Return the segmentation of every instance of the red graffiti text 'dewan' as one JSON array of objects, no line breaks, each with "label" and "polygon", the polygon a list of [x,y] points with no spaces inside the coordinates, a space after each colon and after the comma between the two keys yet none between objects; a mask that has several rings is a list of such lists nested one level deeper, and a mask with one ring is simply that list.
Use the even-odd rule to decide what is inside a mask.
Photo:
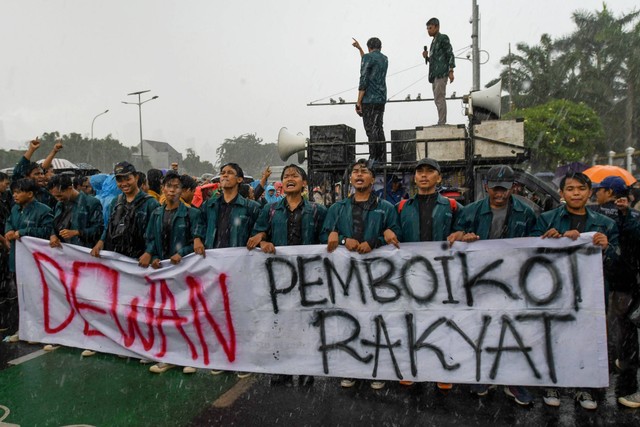
[{"label": "red graffiti text 'dewan'", "polygon": [[[185,277],[186,287],[181,283],[169,285],[165,279],[156,281],[146,277],[146,286],[137,288],[145,292],[140,295],[131,295],[128,288],[128,300],[123,296],[120,287],[120,272],[97,262],[73,262],[72,268],[66,270],[50,256],[40,252],[34,252],[33,257],[39,272],[41,282],[44,322],[44,329],[47,334],[54,335],[66,329],[78,317],[83,325],[83,334],[88,337],[106,337],[137,353],[147,353],[154,358],[164,357],[168,350],[168,342],[175,345],[175,341],[168,341],[165,330],[170,327],[174,328],[185,342],[192,360],[196,361],[201,357],[204,364],[209,366],[210,360],[211,333],[206,333],[204,325],[209,324],[229,363],[236,359],[236,337],[231,313],[226,274],[221,274],[207,286],[204,278],[191,276]],[[216,319],[212,313],[215,304],[221,302],[224,319]],[[58,305],[51,305],[56,293],[64,293],[64,300],[57,297]],[[177,346],[171,351],[178,352],[183,351],[183,346]],[[60,302],[66,302],[66,307],[60,307]],[[202,349],[202,356],[199,356],[198,347]],[[226,336],[222,331],[226,325]]]}]

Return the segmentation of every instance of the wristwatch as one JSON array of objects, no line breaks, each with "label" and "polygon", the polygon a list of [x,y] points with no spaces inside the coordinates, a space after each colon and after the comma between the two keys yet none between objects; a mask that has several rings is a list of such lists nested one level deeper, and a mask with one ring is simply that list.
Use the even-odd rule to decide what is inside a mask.
[{"label": "wristwatch", "polygon": [[340,242],[341,245],[345,245],[346,243],[346,238],[343,238]]}]

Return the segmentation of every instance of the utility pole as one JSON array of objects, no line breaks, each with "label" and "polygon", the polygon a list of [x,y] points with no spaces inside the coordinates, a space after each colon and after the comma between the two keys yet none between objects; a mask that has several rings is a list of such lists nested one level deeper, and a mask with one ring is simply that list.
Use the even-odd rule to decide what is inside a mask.
[{"label": "utility pole", "polygon": [[477,0],[472,0],[472,36],[471,34],[472,42],[472,54],[473,76],[473,85],[472,90],[475,91],[480,90],[480,63],[479,30],[479,9],[477,4]]},{"label": "utility pole", "polygon": [[511,47],[511,43],[509,43],[509,49],[508,53],[509,59],[508,76],[508,80],[509,102],[509,112],[511,112],[513,108],[512,91],[512,66]]}]

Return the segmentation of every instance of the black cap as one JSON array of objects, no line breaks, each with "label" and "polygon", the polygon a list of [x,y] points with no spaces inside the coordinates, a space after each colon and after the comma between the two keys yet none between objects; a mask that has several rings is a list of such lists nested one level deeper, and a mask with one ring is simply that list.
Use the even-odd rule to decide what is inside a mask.
[{"label": "black cap", "polygon": [[114,173],[116,176],[121,175],[135,174],[137,172],[136,171],[135,167],[131,164],[125,161],[116,164],[114,168]]},{"label": "black cap", "polygon": [[439,173],[441,173],[441,170],[439,165],[437,161],[433,159],[429,158],[423,158],[417,163],[414,169],[414,171],[418,169],[419,167],[423,166],[427,166],[435,170]]},{"label": "black cap", "polygon": [[492,167],[486,174],[487,185],[489,188],[502,187],[502,188],[511,189],[515,180],[515,175],[513,170],[511,167],[502,165]]}]

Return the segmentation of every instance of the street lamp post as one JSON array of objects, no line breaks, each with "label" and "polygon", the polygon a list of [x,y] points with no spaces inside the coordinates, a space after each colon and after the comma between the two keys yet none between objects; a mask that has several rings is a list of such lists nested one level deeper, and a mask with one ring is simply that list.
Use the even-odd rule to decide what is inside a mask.
[{"label": "street lamp post", "polygon": [[130,96],[133,95],[138,95],[138,102],[128,102],[122,101],[123,104],[138,105],[139,109],[139,121],[140,141],[141,163],[141,167],[143,166],[144,162],[143,140],[142,127],[142,123],[141,106],[145,103],[158,98],[158,96],[154,96],[144,101],[141,101],[141,94],[149,92],[151,90],[144,90],[143,91],[133,92],[126,95]]},{"label": "street lamp post", "polygon": [[[93,119],[91,125],[91,154],[93,157],[94,153],[94,133],[93,131],[94,127],[94,123],[96,119],[100,116],[105,114],[109,112],[108,108],[107,110],[96,115]],[[104,150],[103,153],[104,155]]]},{"label": "street lamp post", "polygon": [[107,110],[98,114],[93,118],[91,125],[91,140],[93,140],[94,133],[93,131],[94,127],[94,123],[96,119],[100,116],[105,114],[109,112],[108,108]]}]

